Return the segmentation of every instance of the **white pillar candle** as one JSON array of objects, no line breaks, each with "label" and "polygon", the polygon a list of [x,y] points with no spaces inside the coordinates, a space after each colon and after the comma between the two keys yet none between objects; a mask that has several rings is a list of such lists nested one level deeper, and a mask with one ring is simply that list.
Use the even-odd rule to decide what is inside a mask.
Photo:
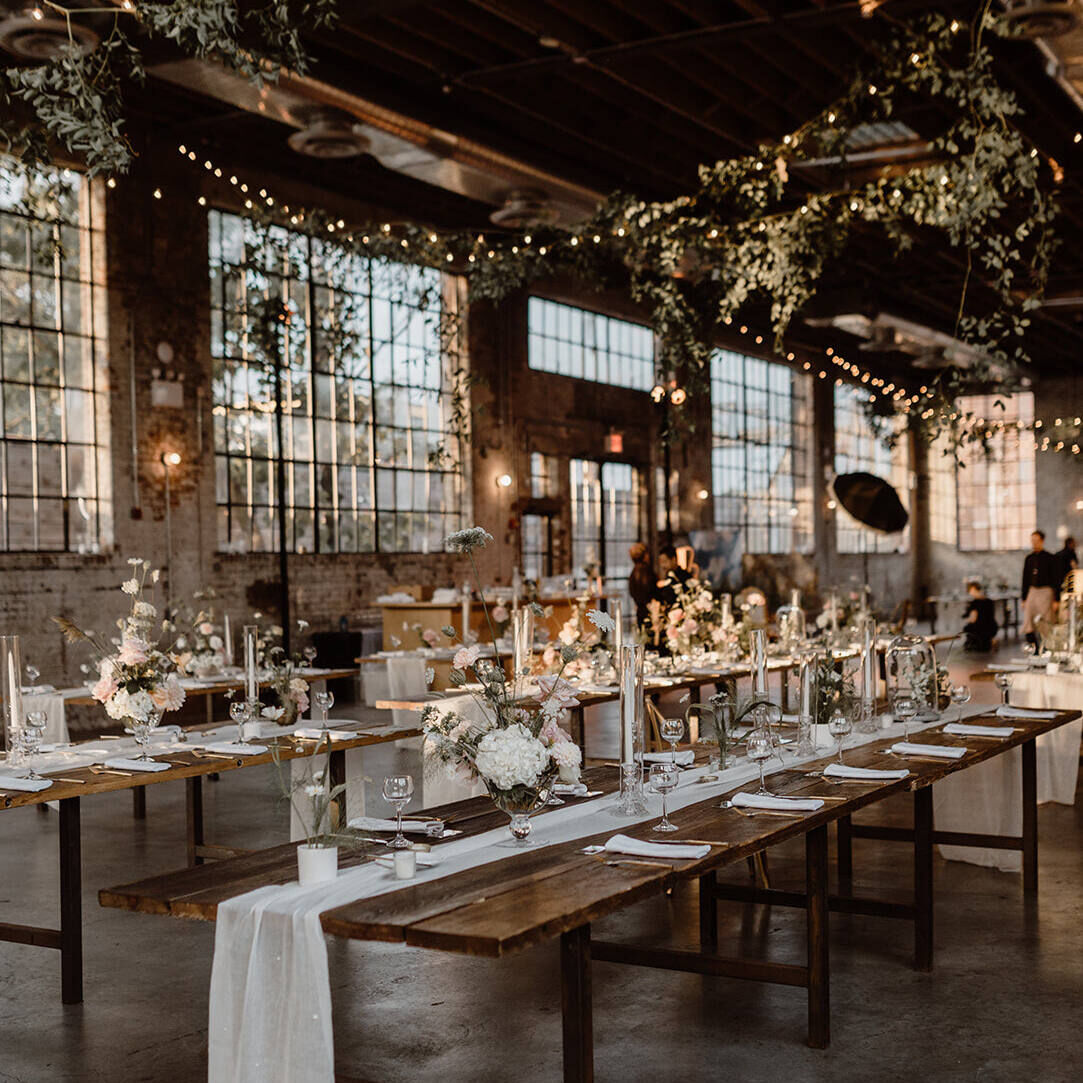
[{"label": "white pillar candle", "polygon": [[16,745],[17,739],[22,730],[23,718],[21,683],[21,674],[20,641],[17,635],[0,636],[0,656],[3,660],[2,677],[0,681],[0,697],[2,697],[3,719],[3,731],[9,763],[19,763],[19,754]]},{"label": "white pillar candle", "polygon": [[720,602],[721,612],[721,621],[723,628],[729,628],[732,622],[732,602],[730,594],[723,594]]},{"label": "white pillar candle", "polygon": [[243,626],[244,643],[245,689],[246,699],[251,702],[256,702],[259,698],[258,671],[257,663],[258,647],[258,628],[255,624]]},{"label": "white pillar candle", "polygon": [[813,695],[813,670],[812,659],[807,655],[803,655],[800,662],[800,714],[805,717],[811,718],[813,713],[812,707]]},{"label": "white pillar candle", "polygon": [[874,701],[876,697],[876,676],[875,669],[876,655],[875,646],[876,624],[874,619],[867,615],[863,622],[862,633],[862,699],[866,701]]},{"label": "white pillar candle", "polygon": [[1076,619],[1077,599],[1072,594],[1067,601],[1068,639],[1068,654],[1075,655],[1077,646]]},{"label": "white pillar candle", "polygon": [[612,615],[614,622],[613,642],[614,660],[619,659],[623,644],[623,622],[622,601],[614,598],[613,603]]},{"label": "white pillar candle", "polygon": [[469,583],[464,583],[462,589],[461,600],[461,640],[465,645],[468,641],[470,626],[471,598],[471,592]]},{"label": "white pillar candle", "polygon": [[232,667],[234,663],[234,649],[230,617],[227,612],[224,616],[223,634],[224,648],[224,659],[226,667]]},{"label": "white pillar candle", "polygon": [[767,692],[767,662],[766,633],[764,629],[758,628],[752,631],[751,643],[752,651],[752,660],[755,678],[755,694],[766,696]]}]

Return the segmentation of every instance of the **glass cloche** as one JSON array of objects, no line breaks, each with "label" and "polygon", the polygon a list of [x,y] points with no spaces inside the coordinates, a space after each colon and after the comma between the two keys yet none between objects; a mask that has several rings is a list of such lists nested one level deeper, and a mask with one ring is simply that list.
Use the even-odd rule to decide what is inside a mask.
[{"label": "glass cloche", "polygon": [[886,676],[889,695],[892,701],[897,694],[909,694],[915,701],[917,708],[916,721],[932,721],[939,717],[939,682],[936,656],[933,648],[923,636],[902,633],[891,641],[886,651]]},{"label": "glass cloche", "polygon": [[801,591],[794,588],[791,592],[789,604],[780,606],[776,615],[780,651],[791,656],[803,646],[806,636],[806,621],[805,614],[801,606]]}]

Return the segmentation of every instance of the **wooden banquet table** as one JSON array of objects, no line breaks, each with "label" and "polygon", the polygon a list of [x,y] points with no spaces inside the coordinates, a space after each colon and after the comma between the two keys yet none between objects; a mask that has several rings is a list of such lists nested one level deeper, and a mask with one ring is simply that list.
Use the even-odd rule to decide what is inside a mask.
[{"label": "wooden banquet table", "polygon": [[[59,810],[59,929],[0,922],[0,940],[60,950],[61,960],[61,992],[63,1004],[82,1002],[81,800],[126,789],[143,794],[148,786],[183,780],[186,786],[186,853],[188,866],[199,866],[208,858],[232,858],[246,851],[214,845],[205,840],[202,785],[203,777],[273,762],[271,752],[229,756],[220,754],[200,755],[194,750],[160,752],[151,758],[172,764],[167,771],[99,774],[88,768],[38,766],[44,778],[55,777],[53,785],[36,793],[4,788],[4,778],[0,775],[0,811],[57,802]],[[346,750],[419,736],[421,730],[409,728],[334,740],[331,755],[331,778],[336,782],[345,780],[344,757]],[[281,761],[310,756],[317,742],[291,737],[275,737]],[[194,737],[212,727],[200,726],[185,731]],[[71,750],[78,753],[78,743]],[[264,745],[271,739],[261,738]]]},{"label": "wooden banquet table", "polygon": [[[829,1043],[829,915],[831,911],[908,920],[915,925],[915,967],[930,970],[933,958],[933,849],[941,834],[933,828],[932,785],[1016,748],[1023,748],[1024,827],[1020,838],[981,839],[982,843],[1023,849],[1025,863],[1024,890],[1037,890],[1037,826],[1033,776],[1035,739],[1079,717],[1065,710],[1050,720],[1011,720],[1016,730],[1009,738],[952,738],[933,726],[913,738],[968,747],[961,760],[901,759],[886,753],[895,738],[871,740],[846,752],[850,766],[910,767],[907,779],[829,785],[809,773],[831,762],[827,757],[771,773],[775,793],[823,797],[824,805],[816,812],[747,815],[719,807],[719,794],[681,808],[677,840],[712,844],[709,855],[700,859],[647,859],[580,852],[585,844],[602,844],[617,831],[650,840],[652,819],[624,828],[619,821],[590,819],[577,838],[504,856],[442,878],[416,880],[387,893],[334,906],[319,915],[324,934],[345,939],[383,941],[483,957],[497,957],[560,938],[565,1080],[580,1083],[593,1079],[592,959],[806,988],[809,1044],[820,1049]],[[152,914],[214,921],[221,902],[258,888],[291,882],[297,873],[293,846],[279,846],[242,857],[102,890],[101,905]],[[802,964],[731,958],[718,953],[717,900],[732,899],[804,907],[807,912],[807,956]],[[699,950],[645,946],[592,939],[592,922],[665,890],[682,880],[699,881]],[[913,848],[914,890],[910,903],[853,896],[851,839],[870,836],[909,843]],[[774,845],[803,835],[806,849],[806,891],[790,892],[718,883],[718,871]],[[885,798],[909,792],[913,795],[913,829],[860,828],[852,815]],[[507,822],[485,797],[438,809],[447,824],[477,836]],[[834,822],[840,831],[840,892],[828,889],[828,826]],[[611,792],[616,786],[615,771],[595,767],[584,774],[591,787]],[[362,864],[381,851],[363,842],[341,862],[345,866]],[[968,721],[996,723],[999,719],[972,714]],[[546,809],[536,819],[543,833]]]}]

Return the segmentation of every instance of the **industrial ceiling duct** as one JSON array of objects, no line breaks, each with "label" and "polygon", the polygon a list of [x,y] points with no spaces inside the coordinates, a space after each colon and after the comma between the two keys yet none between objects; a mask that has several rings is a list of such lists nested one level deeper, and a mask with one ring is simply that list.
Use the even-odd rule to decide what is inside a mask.
[{"label": "industrial ceiling duct", "polygon": [[323,159],[340,159],[359,156],[370,151],[371,141],[363,134],[362,127],[353,117],[336,110],[317,106],[307,109],[292,110],[295,121],[302,126],[288,137],[288,144],[295,151],[306,156]]},{"label": "industrial ceiling duct", "polygon": [[1058,37],[1074,29],[1078,22],[1078,10],[1075,0],[1005,0],[1005,9],[999,20],[998,28],[1003,36],[1026,39]]},{"label": "industrial ceiling duct", "polygon": [[[57,59],[72,45],[81,56],[89,53],[99,45],[100,36],[92,27],[74,17],[69,20],[53,8],[44,8],[32,3],[20,4],[5,4],[0,7],[0,49],[22,62],[42,64]],[[67,5],[73,16],[78,16],[81,7],[75,5]]]}]

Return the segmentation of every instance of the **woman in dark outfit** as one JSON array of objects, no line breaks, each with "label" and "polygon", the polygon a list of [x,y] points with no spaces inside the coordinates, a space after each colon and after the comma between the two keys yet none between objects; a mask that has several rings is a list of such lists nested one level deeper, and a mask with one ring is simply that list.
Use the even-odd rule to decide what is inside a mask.
[{"label": "woman in dark outfit", "polygon": [[998,629],[994,608],[994,602],[986,597],[980,583],[972,580],[967,585],[970,601],[964,616],[965,649],[970,652],[989,652],[992,648],[992,641]]}]

